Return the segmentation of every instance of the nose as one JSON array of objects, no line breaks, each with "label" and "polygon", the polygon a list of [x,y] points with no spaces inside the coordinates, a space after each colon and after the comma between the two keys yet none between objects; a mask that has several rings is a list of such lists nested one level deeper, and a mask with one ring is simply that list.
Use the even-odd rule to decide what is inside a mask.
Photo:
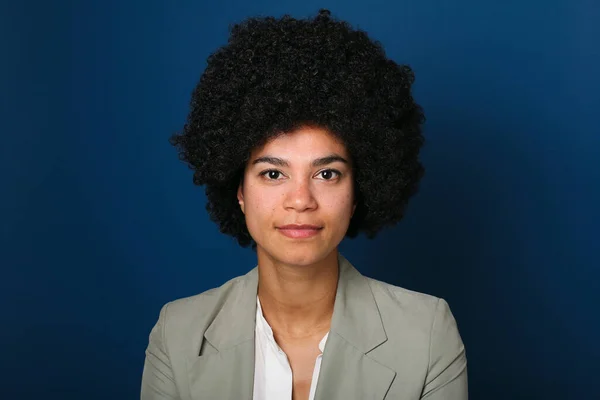
[{"label": "nose", "polygon": [[291,182],[288,186],[289,189],[285,195],[284,208],[287,209],[292,209],[300,212],[303,211],[315,209],[317,206],[317,202],[313,192],[313,189],[309,182],[303,180],[301,181]]}]

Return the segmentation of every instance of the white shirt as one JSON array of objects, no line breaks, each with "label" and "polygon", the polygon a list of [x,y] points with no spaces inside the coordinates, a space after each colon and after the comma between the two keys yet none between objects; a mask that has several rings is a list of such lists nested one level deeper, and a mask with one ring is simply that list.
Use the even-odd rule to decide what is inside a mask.
[{"label": "white shirt", "polygon": [[[292,399],[292,392],[293,380],[291,367],[287,356],[275,341],[272,329],[264,317],[258,296],[257,297],[257,306],[255,336],[255,366],[253,400],[281,400]],[[323,352],[328,335],[328,332],[320,342],[318,346],[321,353],[316,358],[309,395],[309,400],[313,400],[319,374]]]}]

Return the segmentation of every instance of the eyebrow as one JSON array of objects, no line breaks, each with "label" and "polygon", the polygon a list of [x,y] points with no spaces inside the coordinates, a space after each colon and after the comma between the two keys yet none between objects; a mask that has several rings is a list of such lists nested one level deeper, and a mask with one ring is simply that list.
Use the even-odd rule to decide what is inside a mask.
[{"label": "eyebrow", "polygon": [[[336,162],[340,162],[348,164],[348,161],[344,158],[336,154],[332,154],[327,156],[319,158],[313,160],[311,164],[314,167],[318,167],[330,164]],[[269,156],[264,156],[256,159],[252,162],[252,166],[259,163],[268,163],[276,166],[283,167],[289,167],[289,163],[285,160],[277,157]]]}]

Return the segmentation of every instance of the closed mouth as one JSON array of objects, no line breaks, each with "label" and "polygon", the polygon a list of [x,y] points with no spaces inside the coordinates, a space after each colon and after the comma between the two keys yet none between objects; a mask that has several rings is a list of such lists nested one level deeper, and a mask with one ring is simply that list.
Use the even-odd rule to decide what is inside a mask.
[{"label": "closed mouth", "polygon": [[286,225],[277,228],[279,232],[285,236],[290,238],[297,239],[308,238],[316,236],[323,228],[318,226],[312,225]]}]

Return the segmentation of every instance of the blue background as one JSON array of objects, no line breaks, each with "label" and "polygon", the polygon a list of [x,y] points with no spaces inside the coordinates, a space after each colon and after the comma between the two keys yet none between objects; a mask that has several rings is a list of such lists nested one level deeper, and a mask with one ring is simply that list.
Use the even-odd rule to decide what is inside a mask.
[{"label": "blue background", "polygon": [[3,178],[0,234],[2,322],[0,326],[0,396],[4,399],[138,399],[141,371],[149,332],[163,303],[211,288],[254,267],[255,255],[219,233],[206,215],[204,189],[193,186],[191,174],[166,140],[185,122],[189,98],[211,52],[227,42],[228,25],[249,16],[290,14],[305,18],[324,6],[381,41],[392,59],[412,66],[416,73],[415,96],[427,112],[426,147],[422,156],[428,172],[404,222],[370,242],[363,237],[342,243],[341,250],[365,275],[448,299],[467,347],[471,399],[549,399],[600,398],[598,379],[600,359],[600,296],[599,271],[600,137],[596,114],[600,107],[600,4],[597,0],[486,1],[238,1],[147,1],[11,2],[0,9],[1,77],[0,165]]}]

